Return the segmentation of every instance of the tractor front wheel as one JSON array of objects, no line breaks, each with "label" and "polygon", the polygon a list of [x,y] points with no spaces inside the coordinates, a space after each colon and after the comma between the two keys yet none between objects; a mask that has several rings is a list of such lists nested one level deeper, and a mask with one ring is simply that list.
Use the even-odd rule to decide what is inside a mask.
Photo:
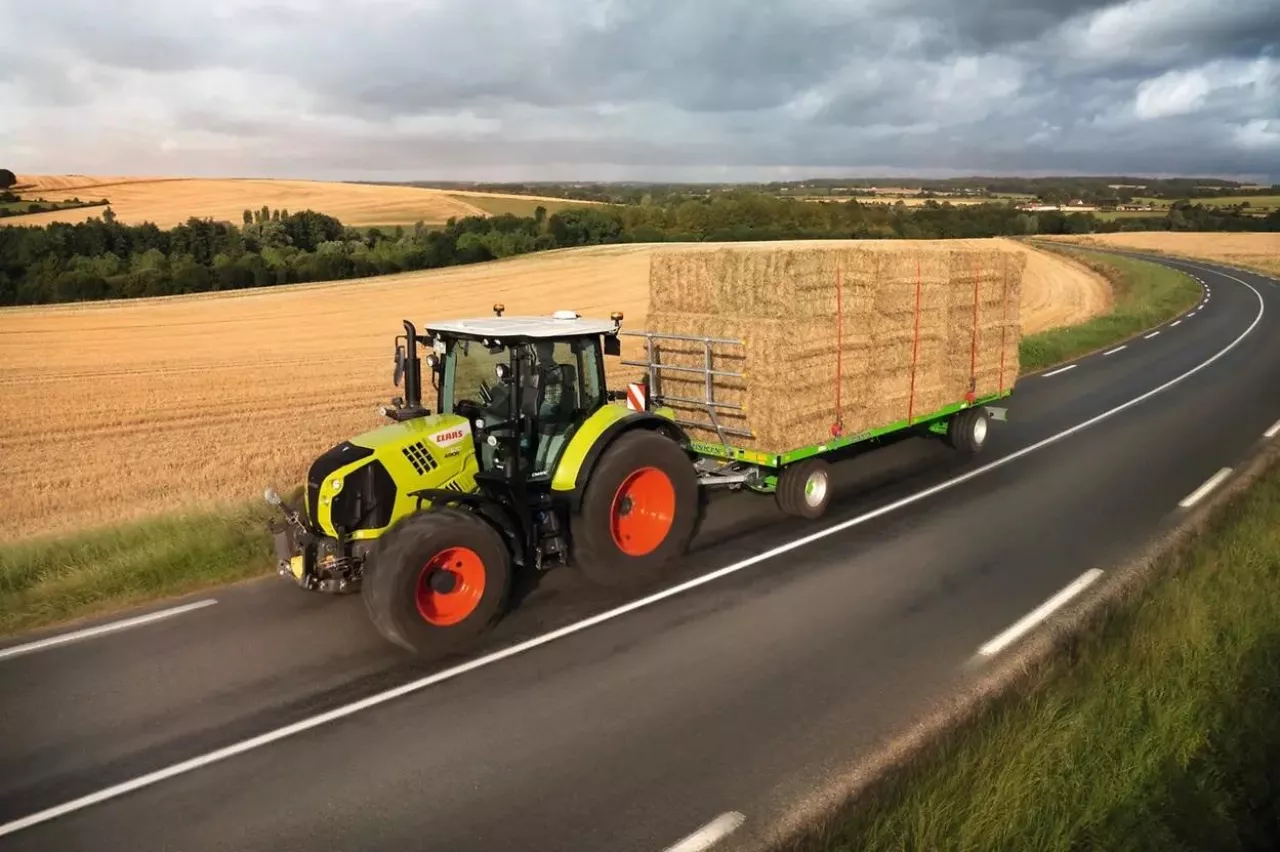
[{"label": "tractor front wheel", "polygon": [[657,431],[636,430],[623,435],[607,450],[594,470],[582,496],[582,512],[575,518],[571,531],[574,543],[574,562],[579,572],[593,582],[612,587],[636,586],[654,580],[670,562],[685,551],[694,533],[699,509],[699,487],[695,469],[680,445]]},{"label": "tractor front wheel", "polygon": [[385,534],[365,568],[362,583],[362,597],[374,626],[385,639],[423,657],[456,651],[497,623],[506,606],[511,583],[511,560],[504,541],[488,523],[468,512],[452,508],[410,515]]}]

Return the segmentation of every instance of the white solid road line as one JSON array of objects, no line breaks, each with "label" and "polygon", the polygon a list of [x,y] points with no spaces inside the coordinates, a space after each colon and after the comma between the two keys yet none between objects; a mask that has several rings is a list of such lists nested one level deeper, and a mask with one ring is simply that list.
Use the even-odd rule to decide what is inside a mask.
[{"label": "white solid road line", "polygon": [[1160,331],[1155,331],[1144,336],[1144,339],[1151,339],[1160,334]]},{"label": "white solid road line", "polygon": [[1108,351],[1103,353],[1105,357],[1111,355],[1127,349],[1127,344],[1125,344],[1114,348]]},{"label": "white solid road line", "polygon": [[441,671],[256,736],[183,761],[1,825],[1,837],[277,741],[351,715],[520,654],[683,593],[830,536],[843,532],[962,484],[1065,439],[1161,393],[1206,368],[1230,352],[1257,328],[1265,313],[1265,302],[1259,290],[1239,279],[1226,275],[1254,292],[1260,308],[1253,320],[1240,335],[1211,357],[1178,376],[1126,402],[1028,446],[955,477],[865,513],[645,597]]},{"label": "white solid road line", "polygon": [[59,635],[29,643],[0,649],[0,659],[13,657],[134,627],[212,605],[218,602],[214,598],[196,602],[114,622]]},{"label": "white solid road line", "polygon": [[663,852],[703,852],[708,849],[741,826],[746,817],[741,812],[727,812],[718,816],[696,831],[668,848]]},{"label": "white solid road line", "polygon": [[1278,434],[1280,434],[1280,421],[1278,421],[1264,432],[1264,438],[1269,439],[1273,438]]},{"label": "white solid road line", "polygon": [[1075,368],[1077,364],[1072,364],[1043,374],[1043,377],[1046,378],[1054,376],[1065,372]]},{"label": "white solid road line", "polygon": [[1221,469],[1194,491],[1178,503],[1181,508],[1191,508],[1219,485],[1231,474],[1232,469],[1227,466]]},{"label": "white solid road line", "polygon": [[1050,616],[1055,611],[1081,592],[1101,576],[1104,571],[1095,568],[1087,571],[1069,585],[1044,602],[1010,627],[983,645],[979,650],[979,654],[989,657],[995,655]]}]

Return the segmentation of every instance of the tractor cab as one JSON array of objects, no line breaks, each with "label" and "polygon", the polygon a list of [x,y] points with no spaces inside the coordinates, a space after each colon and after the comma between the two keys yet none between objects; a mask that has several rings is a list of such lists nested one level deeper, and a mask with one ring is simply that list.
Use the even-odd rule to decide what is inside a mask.
[{"label": "tractor cab", "polygon": [[[619,354],[618,332],[623,315],[615,313],[608,322],[582,318],[574,311],[559,311],[548,317],[503,317],[503,305],[494,305],[494,318],[468,319],[430,324],[419,339],[429,348],[425,360],[439,413],[462,416],[469,423],[475,446],[479,470],[532,481],[550,480],[568,440],[583,422],[608,402],[603,356]],[[417,357],[408,339],[415,334],[407,322],[404,345],[397,341],[397,365],[410,363]],[[410,395],[418,392],[405,386]]]}]

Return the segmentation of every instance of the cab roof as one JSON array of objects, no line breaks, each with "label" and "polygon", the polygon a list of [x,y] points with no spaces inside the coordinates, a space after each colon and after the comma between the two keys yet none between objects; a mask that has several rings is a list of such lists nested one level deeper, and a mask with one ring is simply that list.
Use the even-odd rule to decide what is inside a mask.
[{"label": "cab roof", "polygon": [[558,311],[550,316],[494,316],[442,321],[427,324],[424,330],[428,333],[439,332],[447,335],[508,340],[561,338],[579,336],[591,336],[615,332],[618,326],[611,320],[583,318],[573,311]]}]

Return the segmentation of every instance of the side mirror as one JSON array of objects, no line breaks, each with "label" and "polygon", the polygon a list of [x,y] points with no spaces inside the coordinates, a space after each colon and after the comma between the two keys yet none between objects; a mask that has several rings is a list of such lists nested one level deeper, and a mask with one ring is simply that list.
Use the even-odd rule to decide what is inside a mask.
[{"label": "side mirror", "polygon": [[401,383],[403,377],[405,365],[405,350],[398,343],[395,348],[395,365],[393,375],[393,384],[398,387]]},{"label": "side mirror", "polygon": [[621,353],[621,342],[617,336],[611,334],[604,337],[604,351],[607,356],[619,356]]}]

